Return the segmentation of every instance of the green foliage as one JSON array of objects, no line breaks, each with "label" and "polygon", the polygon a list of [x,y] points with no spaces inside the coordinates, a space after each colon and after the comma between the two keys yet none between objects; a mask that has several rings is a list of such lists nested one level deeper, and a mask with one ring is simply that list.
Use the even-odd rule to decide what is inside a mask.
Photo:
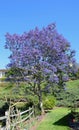
[{"label": "green foliage", "polygon": [[6,76],[10,77],[9,76],[15,77],[13,76],[22,76],[22,72],[23,70],[19,68],[15,67],[10,68],[6,73]]},{"label": "green foliage", "polygon": [[1,79],[0,77],[0,81],[3,82],[6,80],[6,77],[2,77]]},{"label": "green foliage", "polygon": [[35,106],[34,108],[34,112],[35,116],[41,115],[41,110],[40,112],[39,106]]},{"label": "green foliage", "polygon": [[44,109],[48,110],[46,109],[52,109],[55,105],[56,100],[55,97],[54,97],[50,95],[49,95],[45,97],[43,101],[43,105]]},{"label": "green foliage", "polygon": [[79,79],[79,68],[75,75],[76,79]]},{"label": "green foliage", "polygon": [[18,102],[15,104],[16,108],[17,108],[23,111],[24,110],[28,109],[27,108],[26,105],[27,107],[27,102]]},{"label": "green foliage", "polygon": [[16,67],[13,67],[9,69],[6,73],[6,79],[13,82],[18,81],[18,82],[23,80],[23,74],[24,70]]},{"label": "green foliage", "polygon": [[28,102],[30,102],[34,105],[36,105],[34,106],[38,105],[39,101],[38,100],[38,96],[34,95],[30,95],[26,96]]},{"label": "green foliage", "polygon": [[79,80],[73,80],[75,81],[71,81],[67,83],[67,91],[66,89],[67,93],[67,101],[71,104],[69,105],[73,108],[77,108],[79,105]]},{"label": "green foliage", "polygon": [[64,90],[59,93],[58,92],[57,99],[57,104],[55,105],[60,106],[68,107],[71,111],[71,112],[75,112],[79,106],[79,80],[71,80],[68,82],[67,83],[65,87],[65,90]]},{"label": "green foliage", "polygon": [[5,105],[6,102],[2,100],[0,100],[0,108],[4,105]]},{"label": "green foliage", "polygon": [[27,94],[26,96],[27,100],[27,104],[26,105],[27,109],[30,107],[34,106],[34,112],[35,116],[42,114],[41,113],[40,109],[39,108],[39,103],[38,96],[36,95]]},{"label": "green foliage", "polygon": [[[22,110],[26,108],[26,109],[30,106],[34,105],[36,114],[39,114],[40,112],[38,108],[39,108],[38,104],[39,104],[38,96],[35,94],[30,90],[28,85],[26,84],[28,83],[23,82],[19,83],[19,87],[18,85],[17,87],[15,83],[3,82],[5,83],[0,83],[0,109],[3,106],[8,99],[11,99],[12,103],[19,102],[17,105],[18,108],[22,109]],[[72,110],[70,111],[74,111],[74,107],[75,108],[77,109],[79,106],[79,80],[70,80],[70,81],[66,83],[65,90],[61,90],[61,92],[59,89],[53,89],[54,92],[57,90],[57,93],[55,94],[56,96],[56,100],[53,96],[49,95],[47,95],[44,91],[43,99],[43,103],[44,109],[51,109],[55,106],[53,105],[60,106],[68,107]],[[30,91],[26,91],[27,87],[29,90]],[[44,83],[42,87],[44,88]],[[54,88],[54,87],[56,88],[57,86],[52,87]],[[24,100],[24,104],[23,102]]]}]

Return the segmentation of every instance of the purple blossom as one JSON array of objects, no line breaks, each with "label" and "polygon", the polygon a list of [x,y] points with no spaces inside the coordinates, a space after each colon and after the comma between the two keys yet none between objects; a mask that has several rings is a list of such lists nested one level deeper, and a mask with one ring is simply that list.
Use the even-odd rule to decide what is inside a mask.
[{"label": "purple blossom", "polygon": [[[68,80],[67,76],[68,78],[69,73],[75,72],[74,67],[71,67],[69,65],[70,61],[73,65],[74,66],[75,62],[73,56],[74,58],[74,51],[71,51],[70,47],[70,43],[61,35],[57,32],[56,27],[57,26],[53,23],[47,26],[47,27],[40,30],[36,27],[35,29],[28,32],[24,32],[22,35],[14,34],[12,35],[8,33],[6,35],[6,41],[5,48],[10,50],[12,54],[11,54],[10,58],[9,56],[11,63],[8,65],[10,66],[14,65],[18,67],[23,68],[26,70],[30,70],[32,72],[31,74],[35,77],[34,82],[37,81],[36,79],[41,79],[41,83],[44,79],[45,81],[46,76],[48,75],[50,81],[58,83],[59,80],[58,75],[59,75],[61,71],[65,76],[62,77],[63,82]],[[38,77],[39,75],[39,78]],[[43,78],[40,78],[41,77]]]}]

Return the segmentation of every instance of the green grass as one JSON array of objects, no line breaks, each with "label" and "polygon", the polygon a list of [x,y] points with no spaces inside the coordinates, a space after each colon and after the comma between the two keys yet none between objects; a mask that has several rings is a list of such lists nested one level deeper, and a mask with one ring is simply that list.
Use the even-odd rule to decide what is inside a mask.
[{"label": "green grass", "polygon": [[71,81],[67,82],[67,88],[72,89],[74,89],[76,87],[77,88],[78,87],[79,89],[79,80],[69,80]]},{"label": "green grass", "polygon": [[41,122],[36,130],[70,130],[70,128],[68,126],[68,118],[70,111],[66,108],[56,108],[56,109],[46,115],[45,119]]},{"label": "green grass", "polygon": [[[67,88],[66,86],[67,89],[67,93],[68,91],[71,95],[72,93],[74,97],[73,96],[74,100],[76,100],[74,99],[79,100],[79,80],[72,80],[74,81],[70,80],[72,81],[67,82]],[[72,98],[72,97],[71,96],[71,98]]]}]

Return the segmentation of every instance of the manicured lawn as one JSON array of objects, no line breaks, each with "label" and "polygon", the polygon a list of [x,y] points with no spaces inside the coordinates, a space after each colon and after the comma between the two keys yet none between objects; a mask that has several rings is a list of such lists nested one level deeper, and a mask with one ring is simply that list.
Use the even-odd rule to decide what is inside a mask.
[{"label": "manicured lawn", "polygon": [[36,130],[70,130],[70,128],[68,126],[68,119],[70,111],[69,112],[67,108],[57,108],[55,109],[51,112],[46,115],[45,119],[41,122]]}]

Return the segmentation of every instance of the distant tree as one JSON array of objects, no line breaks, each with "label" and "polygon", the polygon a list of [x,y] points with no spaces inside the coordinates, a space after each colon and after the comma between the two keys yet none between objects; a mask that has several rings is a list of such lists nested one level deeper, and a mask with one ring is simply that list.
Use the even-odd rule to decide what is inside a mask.
[{"label": "distant tree", "polygon": [[[6,43],[5,47],[11,51],[12,52],[9,58],[10,58],[10,64],[7,66],[12,67],[16,67],[20,68],[24,70],[24,80],[28,82],[30,85],[30,87],[34,93],[35,94],[38,96],[39,100],[39,104],[41,111],[42,112],[43,112],[42,95],[43,89],[43,85],[42,85],[44,82],[48,84],[50,83],[54,83],[58,84],[62,87],[63,82],[67,81],[69,77],[69,74],[75,71],[74,69],[74,65],[75,61],[73,57],[74,57],[74,51],[71,51],[69,42],[61,35],[57,32],[55,25],[56,24],[51,24],[41,30],[37,29],[39,28],[34,28],[36,29],[29,31],[27,34],[26,32],[22,35],[21,36],[16,34],[12,35],[11,36],[8,32],[6,35]],[[49,84],[48,87],[50,86]]]}]

